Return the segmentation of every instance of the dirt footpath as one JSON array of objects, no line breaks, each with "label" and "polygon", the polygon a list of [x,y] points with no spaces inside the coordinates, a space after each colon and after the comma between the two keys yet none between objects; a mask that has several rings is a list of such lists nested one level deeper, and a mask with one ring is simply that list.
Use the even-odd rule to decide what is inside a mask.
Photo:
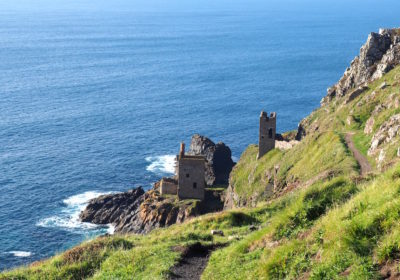
[{"label": "dirt footpath", "polygon": [[360,167],[360,171],[361,175],[364,175],[370,172],[371,172],[372,169],[370,164],[363,154],[361,154],[359,150],[356,148],[352,139],[353,133],[347,133],[345,137],[345,140],[348,146],[348,147],[353,154],[354,157],[357,161]]}]

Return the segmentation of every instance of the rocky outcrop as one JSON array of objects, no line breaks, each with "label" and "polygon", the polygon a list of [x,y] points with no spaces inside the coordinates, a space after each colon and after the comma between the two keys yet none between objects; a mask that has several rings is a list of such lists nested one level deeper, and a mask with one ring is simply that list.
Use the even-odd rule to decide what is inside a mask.
[{"label": "rocky outcrop", "polygon": [[322,106],[328,104],[334,97],[342,97],[351,92],[355,92],[354,95],[358,95],[363,91],[356,89],[361,86],[361,89],[368,82],[382,77],[386,73],[400,63],[400,29],[382,29],[377,33],[371,33],[368,38],[366,44],[361,48],[360,53],[351,63],[350,67],[346,69],[344,74],[337,84],[328,89],[326,97],[322,99],[321,104]]},{"label": "rocky outcrop", "polygon": [[374,124],[375,124],[375,121],[373,116],[371,116],[366,122],[365,126],[364,131],[365,134],[369,134],[372,133]]},{"label": "rocky outcrop", "polygon": [[201,155],[205,156],[206,160],[206,169],[205,174],[207,186],[220,185],[227,185],[229,182],[229,175],[234,165],[230,148],[221,142],[216,144],[208,138],[197,134],[195,134],[191,140],[190,149],[188,153],[190,155]]},{"label": "rocky outcrop", "polygon": [[[347,68],[344,74],[338,82],[327,90],[327,95],[321,101],[321,107],[328,112],[333,108],[326,106],[334,100],[340,101],[343,106],[369,91],[367,85],[374,80],[378,79],[395,67],[400,64],[400,28],[394,29],[382,29],[377,33],[371,33],[368,37],[367,42],[360,48],[360,53],[351,63],[350,67]],[[314,118],[314,113],[311,113],[308,117],[304,118],[299,124],[296,137],[296,140],[301,140],[307,135],[319,130],[318,118]],[[379,91],[374,91],[365,98],[357,103],[357,106],[363,106],[364,102],[369,102],[368,98],[375,98]],[[388,84],[384,83],[378,88],[382,91]],[[370,131],[369,127],[366,132]],[[396,101],[399,105],[400,101]]]},{"label": "rocky outcrop", "polygon": [[[265,170],[265,177],[263,181],[265,184],[264,189],[257,192],[253,192],[250,197],[240,197],[236,191],[237,187],[232,179],[225,193],[224,205],[224,209],[230,209],[244,207],[255,207],[260,201],[267,200],[273,197],[276,182],[274,179],[274,171],[277,171],[279,168],[279,166],[275,166],[272,170]],[[248,184],[251,185],[253,184],[255,179],[254,174],[255,168],[248,176]]]},{"label": "rocky outcrop", "polygon": [[[207,213],[219,211],[223,209],[223,200],[222,193],[217,191],[206,191],[205,200],[201,202],[194,200],[183,200],[179,201],[176,196],[160,196],[158,192],[154,189],[146,192],[141,188],[122,193],[103,195],[90,201],[85,210],[81,212],[80,217],[81,221],[86,222],[103,225],[104,224],[112,224],[115,228],[115,233],[147,233],[156,228],[165,227],[177,223],[181,223],[188,219]],[[158,188],[156,183],[155,188]]]},{"label": "rocky outcrop", "polygon": [[139,208],[144,199],[145,192],[140,186],[139,188],[131,190],[127,192],[114,194],[103,195],[96,198],[90,200],[85,210],[81,212],[80,217],[81,221],[86,222],[97,224],[112,224],[116,225],[120,224],[122,218],[126,216],[136,212]]},{"label": "rocky outcrop", "polygon": [[[373,136],[371,143],[371,145],[368,151],[368,155],[372,156],[377,154],[378,152],[382,152],[380,148],[382,143],[388,143],[392,141],[394,137],[400,135],[400,114],[397,114],[392,116],[389,120],[383,123],[378,130]],[[382,161],[382,157],[384,157],[384,155],[380,154],[381,161]],[[378,156],[378,160],[379,162],[379,158]]]},{"label": "rocky outcrop", "polygon": [[286,141],[280,141],[276,140],[275,143],[275,148],[278,149],[283,150],[287,150],[291,149],[299,143],[301,143],[300,142],[296,140]]},{"label": "rocky outcrop", "polygon": [[[160,183],[156,183],[153,190],[146,192],[141,188],[134,189],[123,193],[104,195],[91,200],[84,211],[80,215],[81,221],[97,224],[112,224],[115,228],[115,232],[120,233],[146,233],[154,229],[171,225],[177,223],[181,223],[187,219],[208,213],[222,210],[224,202],[223,192],[215,190],[206,190],[204,201],[192,200],[180,200],[175,196],[161,196],[157,190]],[[231,157],[231,149],[222,142],[216,144],[206,137],[195,134],[192,138],[188,155],[203,155],[206,159],[206,181],[208,186],[219,185],[226,185],[229,181],[229,176],[234,164]]]},{"label": "rocky outcrop", "polygon": [[348,104],[349,103],[355,99],[367,90],[370,89],[366,86],[360,86],[355,90],[351,91],[347,96],[344,102],[344,104]]},{"label": "rocky outcrop", "polygon": [[312,114],[302,120],[301,121],[298,126],[298,129],[297,134],[295,139],[298,141],[302,140],[306,135],[314,132],[318,130],[319,128],[319,126],[317,120],[319,119],[317,119],[312,122],[311,123],[313,113],[310,113]]}]

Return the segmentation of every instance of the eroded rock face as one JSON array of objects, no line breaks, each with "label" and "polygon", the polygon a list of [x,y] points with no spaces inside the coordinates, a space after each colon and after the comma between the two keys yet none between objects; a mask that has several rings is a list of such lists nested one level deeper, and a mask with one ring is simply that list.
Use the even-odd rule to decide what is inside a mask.
[{"label": "eroded rock face", "polygon": [[313,112],[311,115],[301,120],[298,126],[298,132],[297,130],[296,140],[299,141],[301,140],[308,134],[318,131],[319,128],[318,123],[317,121],[311,122],[310,124],[310,120],[312,117]]},{"label": "eroded rock face", "polygon": [[89,203],[84,211],[81,212],[80,217],[81,221],[93,223],[98,224],[120,224],[122,217],[134,212],[138,209],[141,203],[144,199],[144,191],[140,186],[139,188],[131,190],[127,192],[114,194],[104,195],[100,196],[89,201]]},{"label": "eroded rock face", "polygon": [[[265,185],[265,188],[259,192],[255,192],[249,197],[240,197],[236,191],[236,187],[232,179],[225,193],[224,209],[231,209],[241,207],[255,207],[259,201],[266,200],[273,197],[275,187],[274,174],[274,170],[265,170],[265,174],[266,176],[264,181]],[[248,178],[248,182],[250,186],[255,181],[254,172],[250,172]]]},{"label": "eroded rock face", "polygon": [[369,134],[372,133],[373,129],[373,128],[375,121],[373,116],[371,116],[367,121],[365,126],[364,131],[365,134]]},{"label": "eroded rock face", "polygon": [[299,143],[300,142],[296,140],[286,141],[277,141],[276,139],[275,143],[275,147],[276,149],[285,150],[289,150],[291,149]]},{"label": "eroded rock face", "polygon": [[145,193],[142,187],[122,193],[105,195],[91,200],[84,211],[81,212],[80,217],[81,221],[97,224],[112,224],[115,228],[115,233],[147,233],[156,228],[165,227],[177,223],[181,223],[188,219],[204,214],[222,210],[223,206],[223,198],[221,193],[214,191],[207,191],[203,202],[191,200],[183,200],[179,201],[176,196],[160,196],[156,190],[151,190]]},{"label": "eroded rock face", "polygon": [[[400,28],[382,29],[377,33],[371,33],[368,38],[366,44],[360,49],[360,53],[351,63],[350,67],[348,67],[338,83],[328,89],[327,94],[321,101],[321,106],[329,111],[329,106],[325,105],[330,104],[333,99],[343,101],[344,104],[350,102],[368,90],[367,85],[372,81],[380,78],[396,66],[400,64]],[[306,135],[311,134],[319,129],[317,120],[311,121],[312,115],[302,120],[299,124],[296,140],[302,140]],[[356,106],[361,106],[370,99],[374,99],[379,93],[375,91],[364,100],[359,102]],[[400,106],[400,100],[394,100],[395,106]],[[387,85],[384,83],[381,88],[382,89]]]},{"label": "eroded rock face", "polygon": [[221,142],[216,144],[208,138],[197,134],[192,137],[190,146],[189,155],[202,155],[206,157],[206,169],[205,173],[206,178],[206,182],[208,186],[219,185],[225,185],[229,183],[229,175],[234,165],[230,148]]},{"label": "eroded rock face", "polygon": [[392,141],[394,137],[400,135],[400,114],[397,114],[392,116],[389,120],[383,123],[378,130],[374,135],[371,142],[371,145],[368,151],[368,155],[372,156],[377,154],[380,150],[381,152],[380,147],[382,143],[388,143]]},{"label": "eroded rock face", "polygon": [[363,85],[371,80],[374,80],[382,77],[386,73],[400,63],[400,29],[383,29],[376,33],[371,33],[368,38],[366,44],[361,47],[360,54],[351,62],[351,66],[347,69],[342,77],[337,84],[328,89],[326,97],[321,100],[321,105],[324,105],[328,103],[335,97],[341,97],[352,91],[356,88]]}]

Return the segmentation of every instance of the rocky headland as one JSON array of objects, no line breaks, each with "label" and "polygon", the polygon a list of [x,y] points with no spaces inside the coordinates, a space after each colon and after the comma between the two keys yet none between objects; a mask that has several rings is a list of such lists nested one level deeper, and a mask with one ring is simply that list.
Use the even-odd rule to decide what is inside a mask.
[{"label": "rocky headland", "polygon": [[361,88],[367,87],[367,83],[380,78],[400,63],[400,29],[380,29],[378,33],[372,32],[369,36],[366,43],[361,47],[359,56],[354,59],[341,78],[338,83],[328,89],[327,96],[321,100],[321,104],[324,105],[332,101],[334,97],[342,97],[361,86]]},{"label": "rocky headland", "polygon": [[[221,142],[216,144],[206,137],[197,134],[192,137],[188,155],[203,155],[206,159],[205,176],[207,187],[224,186],[219,190],[208,189],[205,201],[187,200],[179,200],[174,196],[161,196],[158,191],[159,183],[155,184],[152,190],[146,192],[140,188],[120,194],[106,195],[92,200],[87,207],[81,214],[82,221],[98,224],[114,224],[116,232],[125,233],[131,232],[138,233],[147,233],[153,229],[183,222],[188,219],[203,214],[236,207],[253,206],[262,200],[282,195],[289,190],[312,184],[317,180],[334,176],[342,171],[330,170],[324,170],[309,178],[301,179],[297,176],[285,174],[281,175],[285,170],[281,166],[280,161],[289,161],[281,158],[277,163],[266,168],[263,174],[256,175],[257,169],[245,170],[250,174],[246,179],[247,183],[252,185],[261,175],[262,181],[259,190],[245,196],[241,195],[237,185],[238,174],[230,177],[235,164],[232,160],[230,148]],[[377,97],[388,85],[386,81],[378,86],[378,89],[366,94],[370,89],[371,83],[381,78],[400,63],[400,29],[382,29],[377,33],[371,33],[368,37],[367,42],[361,47],[359,55],[355,58],[337,83],[328,89],[327,94],[321,101],[321,108],[315,111],[300,122],[297,131],[276,135],[276,150],[282,151],[277,157],[284,157],[285,151],[293,149],[308,135],[316,135],[328,126],[318,115],[323,111],[326,115],[335,108],[344,108],[362,95],[366,95],[365,99],[358,101],[356,105],[361,109],[366,104],[375,102],[374,108],[363,129],[365,134],[372,138],[368,151],[368,156],[375,157],[379,167],[384,160],[386,153],[382,147],[384,143],[390,143],[398,134],[399,119],[398,114],[393,116],[374,130],[375,120],[384,110],[400,108],[400,98],[393,93],[382,102],[378,102]],[[357,117],[352,109],[346,119],[347,125],[353,125]],[[310,143],[318,139],[312,139]],[[400,156],[400,148],[397,152]],[[327,123],[333,120],[326,120]]]},{"label": "rocky headland", "polygon": [[[0,274],[0,279],[168,279],[191,278],[211,279],[400,279],[400,245],[400,90],[399,29],[384,29],[377,33],[372,33],[356,58],[337,84],[330,88],[320,107],[302,120],[297,131],[275,135],[275,148],[260,157],[258,145],[249,145],[230,172],[228,167],[233,165],[228,149],[202,136],[193,136],[190,154],[202,154],[208,161],[207,182],[214,186],[207,188],[205,203],[198,200],[179,200],[173,195],[159,196],[157,182],[152,190],[146,192],[140,188],[123,193],[103,196],[92,200],[81,216],[82,220],[99,224],[114,224],[117,233],[149,233],[145,235],[116,235],[104,236],[82,244],[50,259]],[[232,211],[226,211],[198,219],[190,219],[202,214],[221,210],[225,202],[225,209],[236,208]],[[218,182],[225,182],[229,173],[229,188],[220,187]],[[166,230],[151,231],[174,223],[178,224]],[[225,156],[217,156],[217,150],[224,151]],[[216,167],[220,161],[227,166]]]},{"label": "rocky headland", "polygon": [[197,134],[192,137],[190,147],[188,154],[193,155],[203,155],[206,159],[205,179],[207,184],[210,188],[205,191],[205,199],[202,201],[192,199],[186,200],[179,200],[176,195],[160,195],[158,190],[159,186],[159,182],[155,183],[152,189],[146,192],[141,187],[122,193],[103,195],[94,199],[90,200],[85,210],[81,212],[80,217],[81,221],[102,225],[111,224],[115,227],[115,233],[147,233],[153,229],[168,226],[177,223],[181,223],[188,219],[207,213],[219,211],[223,210],[224,200],[224,188],[229,182],[229,175],[232,169],[235,164],[232,160],[230,148],[221,142],[216,144],[208,138]]},{"label": "rocky headland", "polygon": [[[321,107],[327,107],[333,102],[335,106],[338,106],[337,102],[341,102],[347,104],[364,93],[369,89],[368,85],[373,81],[381,78],[387,73],[395,67],[400,64],[400,28],[392,29],[380,29],[378,33],[373,32],[369,35],[366,43],[361,47],[359,55],[355,57],[338,82],[334,85],[327,89],[327,95],[321,101]],[[300,122],[296,139],[300,140],[306,136],[306,134],[313,133],[319,129],[317,122],[311,122],[315,114],[311,114]],[[383,88],[387,85],[383,84],[380,86]],[[372,120],[369,121],[371,126]]]}]

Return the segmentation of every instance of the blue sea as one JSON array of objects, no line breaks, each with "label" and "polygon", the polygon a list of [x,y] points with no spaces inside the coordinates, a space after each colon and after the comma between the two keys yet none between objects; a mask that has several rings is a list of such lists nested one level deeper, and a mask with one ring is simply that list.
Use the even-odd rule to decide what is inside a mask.
[{"label": "blue sea", "polygon": [[0,2],[0,271],[48,257],[97,235],[112,231],[112,227],[99,227],[78,222],[78,215],[89,199],[104,193],[124,191],[139,186],[150,188],[155,181],[173,171],[173,155],[177,153],[180,140],[188,143],[195,132],[206,135],[216,142],[222,141],[231,147],[235,161],[248,145],[257,142],[258,118],[261,110],[277,111],[279,132],[296,129],[299,121],[317,107],[327,88],[338,80],[372,30],[400,25],[398,14],[400,3],[393,1],[355,1],[351,4],[341,1],[253,1],[225,1],[208,3],[199,1],[155,1],[142,5],[137,1],[26,1]]}]

